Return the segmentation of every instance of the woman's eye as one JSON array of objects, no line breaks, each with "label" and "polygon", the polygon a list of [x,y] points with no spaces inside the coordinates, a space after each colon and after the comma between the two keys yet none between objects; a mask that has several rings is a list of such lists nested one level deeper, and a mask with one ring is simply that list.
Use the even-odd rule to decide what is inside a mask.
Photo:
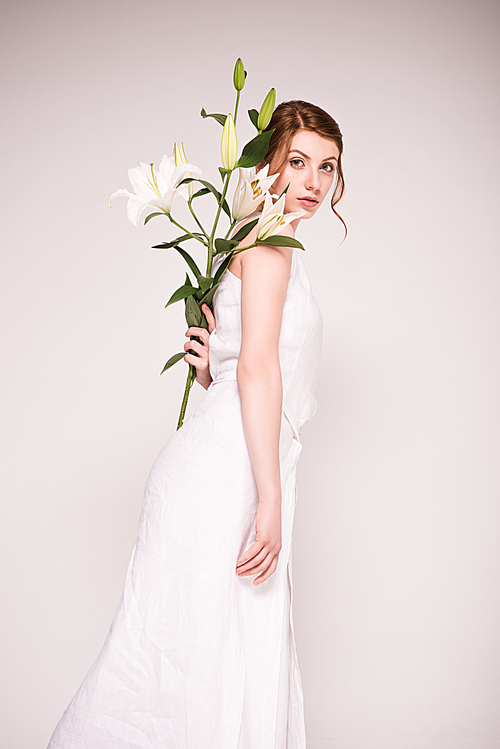
[{"label": "woman's eye", "polygon": [[305,163],[301,160],[303,159],[296,158],[298,159],[294,159],[290,160],[290,165],[295,168],[299,168]]},{"label": "woman's eye", "polygon": [[334,171],[336,171],[335,170],[332,164],[328,163],[324,163],[321,168],[325,170],[326,172],[330,173]]}]

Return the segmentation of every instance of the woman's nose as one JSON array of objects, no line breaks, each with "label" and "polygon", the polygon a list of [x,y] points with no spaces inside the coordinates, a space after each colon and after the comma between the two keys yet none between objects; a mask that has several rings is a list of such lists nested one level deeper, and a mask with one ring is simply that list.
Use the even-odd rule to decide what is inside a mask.
[{"label": "woman's nose", "polygon": [[305,186],[309,189],[317,191],[320,187],[320,182],[319,175],[316,170],[311,169],[308,172]]}]

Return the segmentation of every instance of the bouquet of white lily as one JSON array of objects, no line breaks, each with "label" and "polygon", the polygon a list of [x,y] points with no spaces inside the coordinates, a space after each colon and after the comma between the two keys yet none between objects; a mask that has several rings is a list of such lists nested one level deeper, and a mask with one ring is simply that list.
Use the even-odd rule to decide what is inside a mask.
[{"label": "bouquet of white lily", "polygon": [[[203,108],[200,115],[204,118],[213,118],[223,126],[221,145],[222,166],[219,170],[223,188],[219,191],[211,182],[201,179],[201,169],[187,161],[182,144],[174,143],[173,156],[164,155],[157,172],[152,164],[139,163],[127,171],[134,193],[121,189],[112,194],[110,201],[119,195],[128,197],[127,214],[131,222],[136,226],[144,209],[149,206],[157,210],[145,217],[144,224],[156,216],[165,216],[184,233],[171,240],[154,246],[154,249],[176,249],[185,260],[196,281],[195,286],[187,272],[185,282],[172,294],[166,306],[184,299],[187,325],[208,329],[208,324],[201,308],[206,303],[211,309],[214,295],[234,253],[264,243],[268,245],[304,248],[296,239],[278,234],[285,226],[303,213],[284,213],[285,191],[274,204],[269,189],[279,174],[268,176],[268,166],[257,173],[255,168],[266,155],[273,130],[268,129],[275,103],[275,88],[268,93],[260,110],[250,109],[248,114],[258,133],[243,149],[239,158],[236,126],[240,96],[247,74],[240,58],[235,65],[233,79],[236,95],[234,115],[208,114]],[[205,194],[212,194],[215,199],[215,215],[211,230],[205,229],[195,212],[193,202]],[[177,193],[186,200],[196,227],[191,230],[183,226],[174,219],[171,212],[173,199]],[[193,239],[207,248],[206,273],[202,274],[194,259],[181,245]],[[190,390],[196,377],[196,368],[190,363],[177,429],[182,426]],[[239,178],[230,210],[226,197],[232,175],[239,168]],[[249,221],[233,234],[235,225],[255,211],[264,202],[260,218]],[[223,237],[216,237],[222,212],[229,218],[229,226]],[[187,352],[183,351],[172,356],[166,363],[161,374],[183,358]],[[212,278],[213,256],[220,253],[227,255]],[[256,241],[246,246],[238,247],[256,226]],[[201,188],[194,192],[194,183],[201,183]],[[191,340],[195,339],[202,343],[198,337],[191,335]]]}]

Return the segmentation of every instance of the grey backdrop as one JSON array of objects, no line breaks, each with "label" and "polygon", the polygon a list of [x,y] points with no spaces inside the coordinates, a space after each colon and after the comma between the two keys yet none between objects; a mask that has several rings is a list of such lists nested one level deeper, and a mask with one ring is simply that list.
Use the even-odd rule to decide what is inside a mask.
[{"label": "grey backdrop", "polygon": [[[107,208],[111,192],[128,184],[126,170],[138,160],[158,162],[181,139],[190,159],[214,179],[220,126],[199,119],[199,110],[226,111],[232,108],[231,73],[240,54],[249,73],[242,107],[258,106],[272,84],[281,100],[301,97],[323,106],[338,120],[345,137],[346,196],[339,206],[350,227],[349,238],[341,247],[342,227],[327,208],[298,234],[308,249],[304,258],[326,321],[317,415],[304,429],[294,541],[295,627],[304,687],[309,749],[496,749],[500,748],[499,605],[499,445],[498,50],[500,6],[494,1],[449,0],[228,3],[22,1],[9,1],[2,4],[2,92],[1,185],[3,385],[2,502],[2,711],[0,744],[11,749],[41,749],[101,647],[119,597],[136,532],[145,481],[153,460],[174,430],[185,374],[184,364],[160,378],[161,366],[185,341],[182,308],[162,308],[184,275],[181,258],[149,249],[172,234],[166,220],[135,228],[127,221],[124,199]],[[191,408],[204,393],[197,385]]]}]

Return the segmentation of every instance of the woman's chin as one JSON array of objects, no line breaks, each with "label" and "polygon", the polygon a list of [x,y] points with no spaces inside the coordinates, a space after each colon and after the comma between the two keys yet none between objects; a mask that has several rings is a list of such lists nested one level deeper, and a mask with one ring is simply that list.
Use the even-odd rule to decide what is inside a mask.
[{"label": "woman's chin", "polygon": [[319,207],[319,204],[317,204],[313,207],[306,207],[299,204],[297,208],[293,210],[301,211],[305,214],[301,218],[301,220],[306,220],[312,218],[316,213]]}]

